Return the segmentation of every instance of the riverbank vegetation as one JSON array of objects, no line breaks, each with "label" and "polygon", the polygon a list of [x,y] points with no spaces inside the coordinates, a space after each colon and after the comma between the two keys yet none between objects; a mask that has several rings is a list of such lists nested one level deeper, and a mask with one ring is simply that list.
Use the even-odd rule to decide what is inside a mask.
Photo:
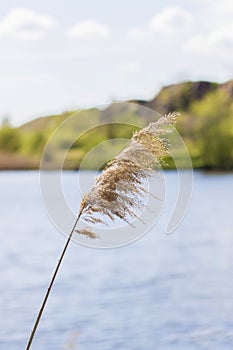
[{"label": "riverbank vegetation", "polygon": [[[63,130],[58,140],[57,149],[65,149],[74,138],[76,134],[82,134],[71,146],[64,164],[66,169],[78,169],[86,153],[100,143],[109,139],[122,139],[122,147],[125,139],[129,139],[137,127],[144,127],[151,119],[151,113],[147,113],[143,106],[150,108],[162,114],[175,110],[181,114],[178,120],[177,129],[183,138],[190,153],[194,168],[228,170],[233,170],[233,80],[224,84],[220,84],[205,82],[188,82],[169,86],[164,88],[151,101],[133,101],[123,104],[113,104],[102,110],[96,108],[78,112],[78,124]],[[17,128],[13,127],[8,123],[4,122],[0,129],[0,169],[37,169],[40,163],[40,159],[45,145],[56,128],[66,119],[73,115],[75,111],[70,111],[57,115],[44,117],[33,120]],[[93,169],[97,167],[96,158],[94,157],[89,159],[84,167]],[[112,155],[109,145],[103,145],[100,151]],[[173,162],[168,159],[168,168],[174,167]],[[81,133],[95,125],[100,125],[87,132]]]}]

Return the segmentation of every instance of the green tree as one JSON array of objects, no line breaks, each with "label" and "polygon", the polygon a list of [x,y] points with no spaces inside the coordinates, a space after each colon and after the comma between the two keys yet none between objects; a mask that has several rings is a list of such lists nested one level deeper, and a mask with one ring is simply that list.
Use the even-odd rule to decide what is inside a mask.
[{"label": "green tree", "polygon": [[17,129],[9,127],[10,126],[4,126],[0,128],[0,149],[6,151],[11,152],[15,152],[20,148],[21,144],[21,140],[19,131]]},{"label": "green tree", "polygon": [[229,96],[222,91],[218,91],[209,94],[202,100],[194,103],[192,107],[192,113],[194,118],[193,133],[194,144],[199,150],[199,155],[201,159],[202,166],[206,168],[210,168],[229,169],[233,168],[233,156],[232,152],[233,146],[233,127],[232,102]]}]

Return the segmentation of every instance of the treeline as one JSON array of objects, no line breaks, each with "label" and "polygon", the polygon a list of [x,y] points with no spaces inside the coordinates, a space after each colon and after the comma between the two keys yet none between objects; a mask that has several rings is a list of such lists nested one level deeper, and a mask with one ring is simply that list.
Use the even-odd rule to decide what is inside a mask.
[{"label": "treeline", "polygon": [[[119,147],[123,147],[126,141],[138,127],[142,127],[154,118],[154,114],[151,109],[164,113],[175,110],[181,113],[176,127],[184,140],[190,153],[194,168],[228,170],[233,170],[233,81],[222,85],[198,82],[200,83],[186,83],[175,85],[162,89],[158,95],[151,101],[133,101],[137,104],[113,104],[104,110],[92,109],[79,112],[78,118],[74,118],[74,122],[68,123],[56,137],[56,154],[52,154],[51,157],[56,157],[65,150],[72,141],[64,163],[65,168],[78,169],[86,154],[96,146],[102,144],[98,151],[90,155],[82,167],[87,168],[96,168],[100,166],[102,158],[106,160],[106,154],[110,159],[114,153],[119,151]],[[61,123],[71,116],[74,111],[37,119],[17,128],[12,127],[6,123],[0,127],[0,169],[29,168],[38,168],[43,150],[49,138]],[[103,143],[108,140],[118,138],[118,143]],[[169,168],[175,165],[168,159]],[[141,106],[150,107],[150,111],[146,108]],[[91,128],[96,125],[100,126]]]},{"label": "treeline", "polygon": [[217,90],[207,94],[203,99],[192,102],[188,110],[184,111],[181,115],[178,125],[178,130],[183,137],[188,148],[195,168],[216,169],[229,170],[233,170],[233,101],[231,96],[222,90]]}]

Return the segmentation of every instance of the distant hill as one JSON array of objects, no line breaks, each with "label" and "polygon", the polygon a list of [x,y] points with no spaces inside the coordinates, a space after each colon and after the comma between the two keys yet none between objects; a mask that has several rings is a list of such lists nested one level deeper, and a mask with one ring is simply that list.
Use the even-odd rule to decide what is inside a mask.
[{"label": "distant hill", "polygon": [[168,113],[172,110],[178,110],[187,111],[190,107],[193,102],[198,101],[202,99],[208,94],[212,92],[223,91],[230,96],[229,97],[233,98],[233,80],[223,84],[219,84],[205,81],[191,82],[185,82],[177,84],[170,85],[162,88],[158,94],[155,97],[148,101],[138,100],[133,100],[131,101],[150,108],[162,114]]},{"label": "distant hill", "polygon": [[[204,81],[192,82],[185,82],[164,87],[155,97],[148,101],[138,100],[132,100],[127,103],[113,103],[103,110],[95,108],[79,112],[78,120],[59,134],[58,149],[65,149],[72,138],[79,133],[91,128],[96,125],[105,124],[81,136],[72,146],[63,166],[68,169],[77,169],[86,153],[100,142],[113,138],[129,138],[136,127],[142,127],[150,121],[156,120],[156,113],[165,114],[171,111],[177,111],[181,113],[177,126],[178,130],[185,141],[190,153],[195,168],[233,170],[233,79],[223,84]],[[34,169],[39,167],[40,160],[43,149],[49,137],[58,126],[77,111],[69,111],[58,115],[41,117],[31,121],[17,128],[13,128],[5,125],[0,128],[0,169]],[[93,158],[85,167],[92,168],[97,167],[96,159]],[[110,151],[107,147],[104,151],[107,155]],[[175,166],[168,160],[169,167]]]},{"label": "distant hill", "polygon": [[19,131],[20,130],[24,132],[29,132],[33,131],[42,132],[46,129],[53,129],[63,122],[66,118],[70,116],[77,111],[68,111],[70,112],[65,112],[61,114],[55,115],[45,116],[37,118],[26,123],[19,127]]}]

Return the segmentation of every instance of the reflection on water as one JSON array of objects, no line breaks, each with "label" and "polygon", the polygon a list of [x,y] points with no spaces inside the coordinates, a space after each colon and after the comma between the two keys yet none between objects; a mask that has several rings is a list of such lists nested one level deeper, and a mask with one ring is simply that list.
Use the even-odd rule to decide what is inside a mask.
[{"label": "reflection on water", "polygon": [[[233,335],[233,253],[233,217],[232,213],[233,181],[233,174],[206,174],[196,173],[194,179],[194,189],[192,201],[188,213],[181,226],[171,235],[163,235],[163,228],[166,215],[151,232],[135,243],[120,249],[106,250],[90,249],[71,243],[52,292],[32,347],[36,350],[83,349],[107,350],[111,349],[166,350],[232,349]],[[14,350],[24,348],[51,275],[65,240],[53,227],[45,213],[41,202],[37,172],[1,172],[0,177],[1,209],[0,214],[0,232],[1,236],[0,253],[1,274],[0,287],[0,348]],[[172,188],[174,173],[169,171],[166,175],[168,185]],[[77,173],[67,172],[67,185],[71,184]],[[78,207],[80,198],[74,197],[71,201]]]}]

